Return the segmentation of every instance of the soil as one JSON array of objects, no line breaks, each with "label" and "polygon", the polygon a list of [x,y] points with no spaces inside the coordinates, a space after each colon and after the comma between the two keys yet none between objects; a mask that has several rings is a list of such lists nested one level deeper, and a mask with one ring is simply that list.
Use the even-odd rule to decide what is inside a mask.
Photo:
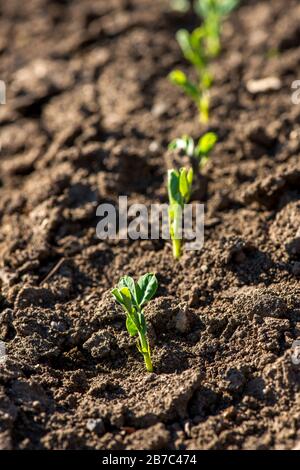
[{"label": "soil", "polygon": [[[291,82],[300,78],[300,8],[298,0],[246,1],[224,22],[222,55],[214,63],[215,81],[212,91],[212,111],[209,126],[200,126],[194,105],[165,78],[174,65],[190,71],[177,46],[174,33],[181,25],[192,29],[199,21],[194,15],[171,12],[168,0],[27,0],[11,0],[0,5],[0,78],[7,83],[7,105],[0,105],[1,142],[0,177],[0,338],[7,347],[7,361],[0,366],[0,446],[4,449],[292,449],[300,439],[300,367],[291,361],[292,344],[300,335],[300,106],[291,102]],[[201,196],[206,208],[205,247],[199,252],[185,252],[179,262],[174,261],[168,241],[101,241],[95,236],[97,204],[117,201],[119,195],[127,195],[130,202],[155,203],[167,201],[165,177],[170,157],[166,149],[170,140],[186,132],[196,138],[207,129],[216,131],[220,140],[204,173],[208,190]],[[109,293],[122,274],[138,275],[154,271],[160,283],[156,298],[146,307],[155,373],[147,373],[135,344],[126,333],[124,316]],[[277,87],[254,92],[250,81],[277,76]]]}]

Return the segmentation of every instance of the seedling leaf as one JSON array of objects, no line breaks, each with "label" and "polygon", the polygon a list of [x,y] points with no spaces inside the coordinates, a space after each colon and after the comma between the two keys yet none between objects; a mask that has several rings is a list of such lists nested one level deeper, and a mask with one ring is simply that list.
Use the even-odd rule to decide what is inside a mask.
[{"label": "seedling leaf", "polygon": [[193,168],[190,168],[187,174],[187,180],[190,190],[191,193],[191,188],[193,180],[194,172],[193,173]]},{"label": "seedling leaf", "polygon": [[176,38],[179,45],[185,58],[192,64],[200,70],[202,70],[205,66],[206,61],[204,49],[203,44],[203,40],[205,36],[205,31],[201,28],[196,28],[191,34],[185,29],[180,29],[176,34]]},{"label": "seedling leaf", "polygon": [[184,167],[180,173],[179,184],[179,189],[182,196],[185,199],[188,194],[189,190],[189,187],[187,179],[187,171]]},{"label": "seedling leaf", "polygon": [[133,301],[136,305],[138,305],[140,300],[141,294],[139,288],[135,283],[132,277],[128,276],[123,276],[120,280],[118,285],[119,289],[123,287],[128,287],[129,290]]},{"label": "seedling leaf", "polygon": [[[215,145],[218,139],[217,135],[213,132],[209,132],[201,136],[196,146],[192,137],[185,135],[178,139],[173,140],[169,145],[169,150],[178,149],[182,151],[191,158],[195,158],[198,162],[201,170],[209,160],[209,156]],[[193,173],[190,172],[191,182],[193,178]],[[176,200],[179,202],[179,199]],[[190,183],[189,178],[188,181]]]},{"label": "seedling leaf", "polygon": [[126,327],[129,334],[133,337],[137,335],[138,334],[138,330],[135,324],[130,316],[127,316],[126,321]]},{"label": "seedling leaf", "polygon": [[200,157],[203,155],[207,155],[211,152],[215,145],[218,139],[216,134],[213,132],[209,132],[205,134],[199,139],[199,140],[195,150],[198,157]]},{"label": "seedling leaf", "polygon": [[209,90],[212,85],[213,77],[209,69],[210,61],[220,53],[221,49],[221,31],[223,18],[233,10],[238,4],[240,0],[195,0],[194,5],[196,11],[203,19],[202,25],[191,32],[185,29],[180,29],[175,36],[185,58],[195,67],[198,75],[198,80],[196,84],[190,81],[184,72],[176,70],[170,73],[169,77],[172,83],[182,88],[184,92],[196,102],[199,112],[201,123],[207,123],[209,118],[210,99],[209,94]]},{"label": "seedling leaf", "polygon": [[158,282],[156,277],[153,273],[149,273],[139,278],[138,283],[139,288],[142,296],[139,304],[140,306],[144,306],[155,294],[158,286]]},{"label": "seedling leaf", "polygon": [[179,187],[179,173],[175,170],[169,170],[168,173],[168,190],[169,198],[171,205],[175,203],[180,204],[182,203]]},{"label": "seedling leaf", "polygon": [[122,287],[119,291],[121,295],[122,299],[122,303],[128,312],[131,312],[132,310],[132,300],[130,290],[126,287]]},{"label": "seedling leaf", "polygon": [[118,302],[122,305],[123,305],[123,299],[120,293],[118,288],[114,288],[111,292],[112,294]]},{"label": "seedling leaf", "polygon": [[205,19],[209,15],[214,14],[220,16],[224,16],[230,13],[239,4],[239,0],[197,0],[195,7],[196,12]]},{"label": "seedling leaf", "polygon": [[187,95],[191,97],[196,101],[199,99],[199,92],[196,86],[190,81],[188,79],[185,73],[180,70],[174,70],[169,74],[169,78],[172,83],[180,87],[184,90]]}]

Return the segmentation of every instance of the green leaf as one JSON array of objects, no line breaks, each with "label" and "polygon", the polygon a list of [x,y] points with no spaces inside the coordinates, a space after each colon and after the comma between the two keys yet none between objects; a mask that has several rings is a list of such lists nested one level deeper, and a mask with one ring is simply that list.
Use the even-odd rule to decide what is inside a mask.
[{"label": "green leaf", "polygon": [[121,295],[122,299],[122,303],[128,312],[131,312],[132,310],[132,300],[130,290],[129,291],[128,287],[122,287],[119,291]]},{"label": "green leaf", "polygon": [[175,202],[179,204],[183,203],[182,202],[179,187],[179,173],[175,170],[169,170],[168,173],[168,189],[169,199],[171,204]]},{"label": "green leaf", "polygon": [[201,27],[195,29],[191,34],[185,29],[180,29],[176,34],[176,38],[179,45],[185,58],[201,71],[204,67],[206,62],[206,57],[204,45],[203,41],[205,37],[205,30]]},{"label": "green leaf", "polygon": [[[197,159],[202,168],[207,162],[209,154],[213,149],[218,139],[217,135],[213,132],[208,132],[201,137],[198,142],[197,146],[195,147],[193,138],[187,135],[185,135],[180,138],[171,141],[168,147],[171,151],[172,150],[176,149],[184,152],[188,157]],[[177,189],[177,182],[173,182],[174,184],[173,190],[175,194],[178,190],[181,194],[186,194],[182,186],[183,182],[179,178],[179,187],[181,184],[181,188]],[[187,181],[190,187],[193,179],[193,174],[192,169],[187,173]],[[179,203],[179,197],[175,202]]]},{"label": "green leaf", "polygon": [[179,45],[185,58],[193,64],[197,63],[198,59],[197,55],[193,50],[190,40],[190,35],[188,31],[184,29],[180,29],[176,34],[176,38]]},{"label": "green leaf", "polygon": [[219,11],[223,16],[228,14],[234,9],[237,7],[240,1],[241,0],[217,0],[217,1],[219,4]]},{"label": "green leaf", "polygon": [[189,187],[187,179],[187,170],[184,168],[180,170],[179,186],[181,195],[185,199],[189,192]]},{"label": "green leaf", "polygon": [[119,282],[118,285],[119,289],[121,289],[123,287],[128,287],[128,288],[133,295],[135,291],[134,290],[135,285],[134,281],[132,277],[126,275],[126,276],[121,277]]},{"label": "green leaf", "polygon": [[183,199],[183,203],[185,204],[189,202],[191,194],[191,190],[193,178],[193,170],[192,168],[188,170],[186,168],[182,168],[180,171],[180,192]]},{"label": "green leaf", "polygon": [[142,294],[142,297],[140,302],[140,306],[142,306],[146,304],[155,294],[158,286],[158,283],[157,279],[155,275],[151,273],[148,273],[138,279],[138,284]]},{"label": "green leaf", "polygon": [[195,4],[195,9],[198,14],[204,18],[207,17],[208,14],[211,8],[211,0],[197,0]]},{"label": "green leaf", "polygon": [[179,149],[181,148],[178,142],[182,139],[175,139],[171,141],[168,145],[168,150],[174,150]]},{"label": "green leaf", "polygon": [[195,7],[196,12],[205,19],[210,15],[224,16],[230,13],[239,4],[239,0],[197,0]]},{"label": "green leaf", "polygon": [[202,48],[203,46],[203,44],[202,43],[206,36],[206,32],[204,27],[202,26],[195,28],[190,35],[190,43],[194,50],[197,50],[197,48]]},{"label": "green leaf", "polygon": [[111,292],[111,293],[120,304],[123,305],[123,299],[120,293],[118,288],[114,288]]},{"label": "green leaf", "polygon": [[217,135],[213,132],[209,132],[205,134],[199,139],[196,149],[196,154],[198,157],[203,155],[207,155],[211,152],[215,145],[218,139]]},{"label": "green leaf", "polygon": [[219,14],[210,14],[205,21],[204,27],[206,32],[206,53],[209,58],[214,58],[218,56],[221,50],[221,33],[222,19]]},{"label": "green leaf", "polygon": [[191,51],[190,39],[190,35],[189,32],[185,29],[181,29],[177,31],[176,36],[177,41],[184,54],[189,54]]},{"label": "green leaf", "polygon": [[193,168],[190,168],[187,174],[187,180],[190,188],[191,188],[193,180],[193,174],[194,176]]},{"label": "green leaf", "polygon": [[180,70],[177,69],[172,71],[171,72],[169,75],[170,80],[175,84],[180,86],[184,86],[185,85],[187,81],[187,77],[185,73]]},{"label": "green leaf", "polygon": [[129,315],[127,315],[126,320],[126,326],[127,330],[131,337],[132,336],[136,336],[138,334],[138,330],[135,324],[132,319]]},{"label": "green leaf", "polygon": [[132,277],[126,275],[121,278],[118,285],[119,289],[123,287],[127,287],[129,290],[131,294],[132,299],[137,306],[139,303],[140,293],[139,288],[135,283]]},{"label": "green leaf", "polygon": [[197,86],[196,86],[191,82],[188,79],[185,73],[180,70],[174,70],[169,74],[169,78],[172,83],[182,88],[187,95],[191,97],[196,101],[198,100],[201,95],[201,93]]}]

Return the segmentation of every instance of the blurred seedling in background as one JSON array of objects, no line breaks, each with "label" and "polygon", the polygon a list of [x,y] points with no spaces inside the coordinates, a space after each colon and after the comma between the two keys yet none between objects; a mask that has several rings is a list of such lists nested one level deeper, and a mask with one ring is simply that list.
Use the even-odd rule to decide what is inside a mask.
[{"label": "blurred seedling in background", "polygon": [[200,122],[207,123],[209,119],[210,99],[210,91],[213,81],[213,76],[209,68],[210,63],[214,58],[218,56],[221,50],[221,28],[224,17],[232,11],[238,4],[240,0],[199,0],[194,3],[195,10],[202,17],[203,21],[201,26],[190,32],[185,29],[181,29],[177,32],[176,37],[178,43],[186,60],[192,64],[196,72],[197,78],[196,82],[190,80],[184,72],[178,69],[174,70],[168,75],[171,82],[181,88],[196,104],[199,112]]},{"label": "blurred seedling in background", "polygon": [[197,78],[197,82],[191,81],[183,71],[177,69],[172,71],[169,75],[169,78],[172,83],[178,86],[196,103],[199,112],[200,122],[207,123],[209,116],[209,107],[210,103],[209,94],[209,90],[212,84],[213,78],[208,68],[208,62],[205,50],[205,32],[202,27],[197,28],[191,33],[184,29],[179,30],[176,35],[177,41],[186,60],[188,60],[193,66],[196,72]]},{"label": "blurred seedling in background", "polygon": [[190,1],[188,0],[171,0],[171,6],[173,10],[183,13],[186,13],[190,8]]},{"label": "blurred seedling in background", "polygon": [[196,145],[193,138],[187,135],[184,135],[180,138],[175,139],[171,141],[168,147],[169,150],[176,150],[183,154],[191,159],[191,163],[195,172],[198,168],[201,172],[208,162],[210,157],[210,155],[216,144],[218,139],[217,135],[213,132],[206,133],[199,139]]},{"label": "blurred seedling in background", "polygon": [[203,20],[203,27],[206,33],[206,43],[207,53],[210,58],[216,57],[220,54],[221,48],[221,34],[223,19],[232,12],[238,5],[240,0],[196,0],[194,3],[194,9]]},{"label": "blurred seedling in background", "polygon": [[173,169],[168,171],[168,181],[169,213],[169,225],[171,240],[172,240],[173,256],[177,261],[181,255],[182,235],[182,218],[185,204],[188,204],[190,200],[192,190],[193,174],[193,169],[182,168],[178,171]]},{"label": "blurred seedling in background", "polygon": [[215,57],[220,53],[221,47],[221,43],[220,39],[221,33],[222,23],[225,17],[229,14],[237,7],[241,0],[171,0],[171,6],[173,10],[183,13],[189,12],[192,4],[195,12],[203,19],[203,26],[206,31],[206,34],[208,42],[208,52],[210,56]]},{"label": "blurred seedling in background", "polygon": [[148,273],[139,278],[137,283],[129,276],[123,276],[120,280],[117,287],[112,290],[112,294],[117,301],[124,309],[126,316],[126,327],[130,336],[137,337],[137,347],[140,353],[143,355],[146,368],[148,372],[153,372],[153,367],[151,357],[150,348],[147,333],[147,327],[143,309],[146,304],[152,299],[156,292],[158,285],[156,275]]}]

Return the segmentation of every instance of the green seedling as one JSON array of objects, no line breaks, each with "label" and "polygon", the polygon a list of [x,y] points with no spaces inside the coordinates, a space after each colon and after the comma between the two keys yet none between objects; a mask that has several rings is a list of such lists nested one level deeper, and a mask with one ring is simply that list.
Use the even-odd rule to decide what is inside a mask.
[{"label": "green seedling", "polygon": [[140,353],[143,355],[146,368],[148,372],[152,372],[153,370],[149,343],[147,335],[147,327],[143,309],[146,304],[152,299],[156,292],[158,285],[156,275],[148,273],[139,278],[137,283],[129,276],[125,276],[120,279],[117,287],[112,290],[112,294],[117,301],[124,309],[126,316],[126,327],[130,336],[137,337],[137,347]]},{"label": "green seedling", "polygon": [[184,209],[184,205],[189,203],[192,189],[193,175],[193,169],[187,170],[186,168],[182,168],[178,171],[173,169],[168,171],[168,185],[169,207],[169,226],[173,249],[173,256],[177,261],[181,255],[182,235],[182,216]]},{"label": "green seedling", "polygon": [[208,90],[203,90],[196,84],[190,81],[187,77],[185,73],[180,70],[174,70],[169,74],[169,78],[171,82],[179,87],[184,91],[187,96],[191,97],[196,104],[199,112],[199,118],[201,123],[207,123],[209,119],[209,108],[210,102]]},{"label": "green seedling", "polygon": [[194,139],[187,135],[181,137],[170,142],[169,147],[168,145],[169,150],[178,150],[183,153],[191,159],[196,160],[200,171],[202,171],[206,164],[208,163],[211,151],[212,151],[218,139],[217,135],[213,132],[206,133],[199,139],[197,144],[195,144]]},{"label": "green seedling", "polygon": [[191,33],[184,29],[179,30],[176,35],[178,43],[186,60],[190,62],[196,70],[197,78],[197,82],[192,82],[183,71],[177,69],[172,71],[169,75],[169,78],[172,83],[180,87],[187,95],[191,97],[196,104],[198,109],[201,122],[206,123],[209,118],[209,90],[213,82],[213,78],[208,68],[208,58],[206,53],[205,38],[205,31],[202,27],[197,28]]},{"label": "green seedling", "polygon": [[222,18],[229,14],[237,7],[241,0],[195,0],[195,10],[204,20],[212,13]]},{"label": "green seedling", "polygon": [[196,10],[203,20],[203,24],[190,33],[184,29],[180,29],[176,35],[177,41],[186,60],[190,62],[195,69],[197,76],[196,82],[190,80],[185,73],[177,69],[171,72],[169,76],[170,81],[181,88],[187,95],[191,97],[196,104],[199,112],[200,122],[207,123],[209,119],[210,97],[210,91],[213,81],[213,76],[209,67],[211,61],[221,52],[221,32],[222,22],[225,16],[231,12],[238,4],[240,0],[198,0],[193,4]]},{"label": "green seedling", "polygon": [[212,58],[218,56],[221,50],[221,30],[224,17],[228,15],[235,8],[236,8],[240,0],[196,0],[194,4],[195,11],[203,18],[203,27],[206,33],[207,55]]}]

